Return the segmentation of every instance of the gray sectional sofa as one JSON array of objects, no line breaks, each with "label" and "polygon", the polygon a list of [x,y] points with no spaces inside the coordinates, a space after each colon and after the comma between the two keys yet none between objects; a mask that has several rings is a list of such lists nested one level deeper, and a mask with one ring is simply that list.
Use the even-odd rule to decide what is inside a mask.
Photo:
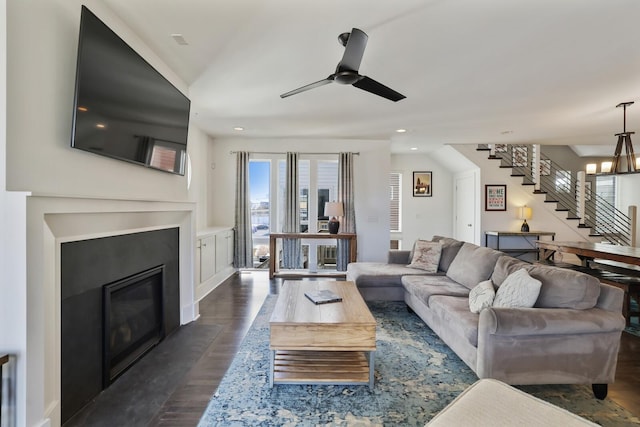
[{"label": "gray sectional sofa", "polygon": [[[620,338],[626,322],[622,314],[623,292],[619,289],[599,282],[596,278],[576,271],[523,262],[492,249],[435,235],[432,240],[441,242],[442,250],[437,273],[428,273],[423,270],[409,267],[411,251],[391,251],[388,263],[355,262],[348,265],[347,280],[354,281],[365,300],[402,300],[481,378],[492,378],[511,384],[592,384],[594,393],[600,400],[606,396],[608,384],[614,381]],[[478,314],[471,312],[469,306],[469,293],[478,283],[490,279],[497,290],[509,275],[524,268],[531,277],[541,282],[540,292],[533,308],[485,308]]]}]

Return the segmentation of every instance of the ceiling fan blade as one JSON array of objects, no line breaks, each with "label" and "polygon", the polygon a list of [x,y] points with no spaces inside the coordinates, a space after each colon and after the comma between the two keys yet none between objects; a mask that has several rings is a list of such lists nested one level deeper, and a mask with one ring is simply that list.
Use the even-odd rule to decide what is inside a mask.
[{"label": "ceiling fan blade", "polygon": [[333,82],[334,78],[334,74],[325,79],[309,84],[293,90],[280,95],[281,98],[285,98],[296,94],[316,88]]},{"label": "ceiling fan blade", "polygon": [[368,38],[367,34],[357,28],[353,28],[349,36],[342,59],[337,66],[337,71],[343,71],[347,70],[352,71],[358,71],[360,66]]},{"label": "ceiling fan blade", "polygon": [[382,84],[366,76],[362,76],[362,78],[354,83],[352,85],[358,88],[369,92],[385,98],[390,100],[396,102],[405,98],[405,96]]}]

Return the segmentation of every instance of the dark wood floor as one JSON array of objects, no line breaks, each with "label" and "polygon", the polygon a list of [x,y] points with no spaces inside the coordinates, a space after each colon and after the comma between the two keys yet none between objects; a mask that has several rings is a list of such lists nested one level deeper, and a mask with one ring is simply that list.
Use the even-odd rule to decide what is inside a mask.
[{"label": "dark wood floor", "polygon": [[[200,323],[220,325],[224,328],[212,343],[203,356],[186,377],[182,383],[165,403],[159,412],[149,425],[156,426],[191,427],[197,424],[211,396],[215,391],[232,360],[245,334],[267,295],[278,292],[281,281],[277,279],[269,281],[267,272],[237,274],[222,284],[200,302]],[[608,398],[613,400],[640,418],[640,338],[623,333],[615,384],[610,385]]]}]

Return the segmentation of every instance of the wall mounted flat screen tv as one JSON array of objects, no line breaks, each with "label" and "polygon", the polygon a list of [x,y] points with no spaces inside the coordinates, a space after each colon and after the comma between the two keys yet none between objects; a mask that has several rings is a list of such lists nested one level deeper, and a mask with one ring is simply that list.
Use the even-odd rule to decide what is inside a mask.
[{"label": "wall mounted flat screen tv", "polygon": [[184,175],[190,107],[190,100],[184,95],[110,29],[86,7],[82,6],[77,64],[73,127],[71,146],[78,149],[168,172]]}]

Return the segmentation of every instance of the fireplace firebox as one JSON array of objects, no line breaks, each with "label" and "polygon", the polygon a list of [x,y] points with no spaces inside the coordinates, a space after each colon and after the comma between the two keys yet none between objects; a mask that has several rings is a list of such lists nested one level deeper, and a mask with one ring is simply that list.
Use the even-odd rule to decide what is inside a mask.
[{"label": "fireplace firebox", "polygon": [[107,285],[103,286],[103,313],[104,317],[103,326],[103,387],[108,387],[115,379],[164,338],[162,289],[163,285],[164,267],[159,266]]}]

